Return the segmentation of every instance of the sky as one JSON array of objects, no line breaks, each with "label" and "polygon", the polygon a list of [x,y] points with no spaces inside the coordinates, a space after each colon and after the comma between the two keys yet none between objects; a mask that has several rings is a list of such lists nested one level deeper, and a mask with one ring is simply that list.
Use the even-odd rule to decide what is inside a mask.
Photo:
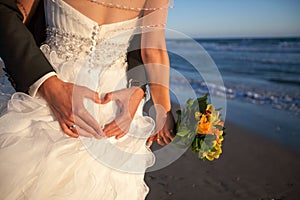
[{"label": "sky", "polygon": [[[174,8],[170,9],[169,12],[167,28],[181,32],[191,37],[198,38],[213,38],[218,37],[222,38],[241,37],[293,37],[295,36],[300,37],[300,0],[174,0]],[[169,33],[168,32],[167,37],[171,37],[174,35]]]}]

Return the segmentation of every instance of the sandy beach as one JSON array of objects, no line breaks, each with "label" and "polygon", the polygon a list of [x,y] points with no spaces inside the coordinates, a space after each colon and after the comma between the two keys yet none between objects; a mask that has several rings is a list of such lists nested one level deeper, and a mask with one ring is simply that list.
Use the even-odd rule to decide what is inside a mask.
[{"label": "sandy beach", "polygon": [[225,140],[223,150],[223,154],[219,159],[212,162],[206,161],[200,161],[191,151],[187,151],[182,157],[169,166],[161,170],[147,173],[145,179],[151,190],[146,200],[166,199],[175,200],[227,199],[264,199],[268,200],[275,199],[300,199],[300,175],[299,171],[300,167],[299,152],[295,150],[271,140],[258,136],[231,123],[226,124],[228,134]]}]

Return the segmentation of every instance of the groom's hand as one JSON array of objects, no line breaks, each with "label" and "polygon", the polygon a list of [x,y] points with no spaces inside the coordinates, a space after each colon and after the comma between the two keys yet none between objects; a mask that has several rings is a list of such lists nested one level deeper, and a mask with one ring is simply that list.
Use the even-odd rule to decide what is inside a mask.
[{"label": "groom's hand", "polygon": [[83,102],[83,98],[88,98],[92,100],[96,103],[101,103],[99,98],[98,93],[91,90],[86,87],[80,86],[70,83],[64,82],[59,79],[55,76],[52,76],[45,81],[40,87],[38,92],[47,102],[65,134],[77,138],[79,135],[88,137],[92,137],[101,138],[102,132],[97,122],[88,112],[85,108]]},{"label": "groom's hand", "polygon": [[106,137],[111,137],[115,136],[117,140],[118,139],[124,136],[129,130],[131,122],[133,118],[140,103],[144,96],[144,92],[141,88],[137,87],[130,87],[132,88],[127,88],[112,92],[105,94],[101,102],[103,104],[107,103],[113,100],[117,103],[120,109],[120,112],[117,117],[113,121],[106,125],[105,126],[103,130]]}]

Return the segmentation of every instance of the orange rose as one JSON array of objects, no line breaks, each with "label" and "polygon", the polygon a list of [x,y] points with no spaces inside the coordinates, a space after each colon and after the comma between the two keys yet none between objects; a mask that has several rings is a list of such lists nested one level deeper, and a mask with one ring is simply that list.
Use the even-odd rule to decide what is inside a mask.
[{"label": "orange rose", "polygon": [[207,116],[206,115],[202,115],[201,120],[200,118],[199,124],[197,128],[197,132],[200,134],[213,134],[212,131],[212,126],[211,121],[210,123],[207,119]]}]

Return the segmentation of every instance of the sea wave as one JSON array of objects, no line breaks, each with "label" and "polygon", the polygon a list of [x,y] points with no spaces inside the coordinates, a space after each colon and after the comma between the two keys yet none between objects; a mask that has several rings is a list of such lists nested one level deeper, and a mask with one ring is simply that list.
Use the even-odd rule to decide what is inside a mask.
[{"label": "sea wave", "polygon": [[[206,83],[201,80],[190,79],[189,82],[192,87],[195,91],[197,95],[202,96],[206,94],[215,95],[221,97],[225,97],[229,99],[241,100],[242,101],[247,101],[254,104],[266,105],[270,105],[277,109],[289,111],[295,113],[296,115],[300,114],[300,97],[294,97],[284,93],[280,94],[272,91],[255,91],[255,89],[245,85],[240,85],[235,87],[225,86],[226,87],[216,85],[213,83]],[[173,77],[171,80],[171,87],[181,87],[185,80],[179,77]],[[184,90],[184,88],[181,89]],[[207,89],[210,88],[210,90]]]}]

